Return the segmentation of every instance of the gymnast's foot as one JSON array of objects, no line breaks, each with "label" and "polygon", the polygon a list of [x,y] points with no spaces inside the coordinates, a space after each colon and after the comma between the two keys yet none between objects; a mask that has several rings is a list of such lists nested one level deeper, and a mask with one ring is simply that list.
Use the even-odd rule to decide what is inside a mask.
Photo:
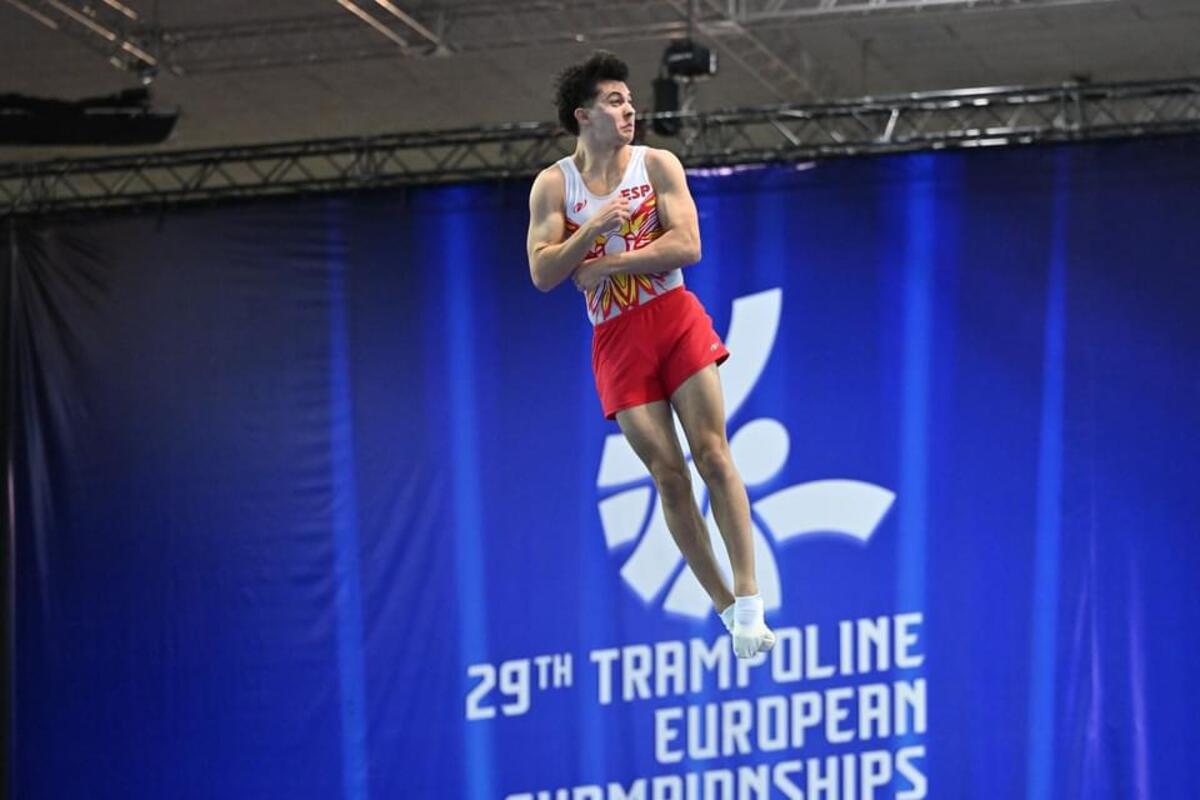
[{"label": "gymnast's foot", "polygon": [[720,615],[724,624],[731,635],[735,655],[740,658],[749,658],[758,653],[765,653],[771,650],[776,641],[775,635],[765,623],[763,601],[760,594],[735,598],[735,603],[726,608]]}]

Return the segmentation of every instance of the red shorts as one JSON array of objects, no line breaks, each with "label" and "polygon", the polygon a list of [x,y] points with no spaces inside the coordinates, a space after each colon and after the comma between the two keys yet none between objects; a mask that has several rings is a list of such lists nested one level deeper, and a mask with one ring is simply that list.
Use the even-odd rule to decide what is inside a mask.
[{"label": "red shorts", "polygon": [[613,420],[618,412],[631,407],[669,398],[685,380],[712,363],[722,364],[730,355],[714,329],[711,319],[697,298],[683,286],[647,303],[624,312],[615,318],[594,327],[592,354],[593,370],[604,415]]}]

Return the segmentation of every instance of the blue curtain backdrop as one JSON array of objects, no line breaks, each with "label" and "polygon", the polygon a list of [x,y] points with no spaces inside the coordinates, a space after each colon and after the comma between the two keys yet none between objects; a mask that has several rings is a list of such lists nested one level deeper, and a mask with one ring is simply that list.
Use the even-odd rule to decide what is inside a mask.
[{"label": "blue curtain backdrop", "polygon": [[684,274],[734,351],[725,374],[731,440],[748,485],[772,623],[782,634],[775,655],[741,674],[661,534],[652,487],[601,417],[590,374],[590,334],[581,297],[568,285],[546,296],[530,285],[524,255],[527,182],[458,186],[8,226],[4,246],[13,295],[9,315],[16,536],[15,796],[23,798],[808,798],[1194,798],[1190,733],[1200,712],[1193,681],[1200,658],[1200,269],[1200,141],[1178,140],[896,157],[692,175],[705,258]]}]

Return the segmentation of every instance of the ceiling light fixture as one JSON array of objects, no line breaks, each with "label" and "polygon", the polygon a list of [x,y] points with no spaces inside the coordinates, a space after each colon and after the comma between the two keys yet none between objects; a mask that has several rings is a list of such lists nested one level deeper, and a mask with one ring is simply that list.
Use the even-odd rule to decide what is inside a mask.
[{"label": "ceiling light fixture", "polygon": [[138,14],[132,9],[115,0],[103,0],[107,5],[121,13],[131,20],[136,22],[138,19]]},{"label": "ceiling light fixture", "polygon": [[70,17],[78,23],[87,27],[110,42],[115,42],[118,37],[116,33],[101,25],[77,10],[57,0],[44,0],[50,5],[64,14]]},{"label": "ceiling light fixture", "polygon": [[44,25],[54,30],[59,30],[59,25],[52,19],[25,4],[19,0],[5,0],[11,5],[33,18]]},{"label": "ceiling light fixture", "polygon": [[432,32],[409,14],[398,7],[389,0],[375,0],[376,3],[388,11],[403,22],[413,30],[436,45],[441,45],[440,39]]},{"label": "ceiling light fixture", "polygon": [[406,51],[409,51],[409,44],[388,27],[354,3],[349,0],[336,0],[339,4],[348,11],[355,15],[394,42]]}]

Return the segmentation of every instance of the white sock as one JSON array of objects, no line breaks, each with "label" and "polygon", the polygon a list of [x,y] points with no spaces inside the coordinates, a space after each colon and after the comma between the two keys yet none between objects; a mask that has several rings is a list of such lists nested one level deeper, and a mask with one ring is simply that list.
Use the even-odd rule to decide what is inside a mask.
[{"label": "white sock", "polygon": [[724,610],[718,613],[728,632],[732,632],[734,623],[734,612],[735,604],[731,604]]},{"label": "white sock", "polygon": [[749,596],[735,597],[733,620],[735,624],[746,626],[764,622],[764,605],[761,593]]},{"label": "white sock", "polygon": [[759,593],[751,596],[736,597],[731,616],[733,624],[730,630],[734,654],[740,658],[748,658],[760,653],[765,653],[772,649],[777,638],[765,623],[763,598]]}]

